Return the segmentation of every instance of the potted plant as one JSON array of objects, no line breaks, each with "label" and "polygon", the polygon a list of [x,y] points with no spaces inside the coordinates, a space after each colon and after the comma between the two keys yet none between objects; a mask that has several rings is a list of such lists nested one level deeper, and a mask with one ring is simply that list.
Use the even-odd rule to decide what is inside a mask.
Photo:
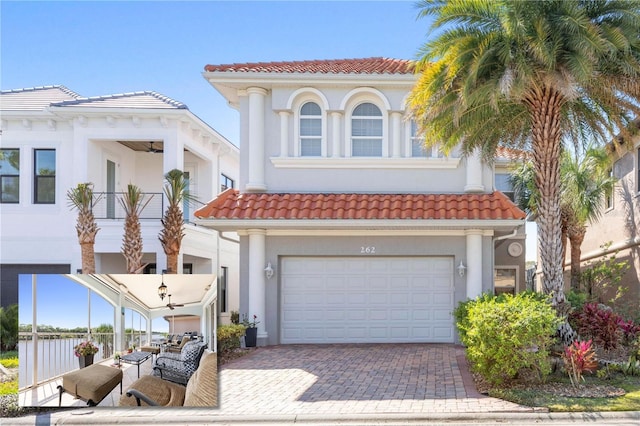
[{"label": "potted plant", "polygon": [[120,364],[120,356],[121,358],[120,352],[116,352],[114,356],[114,364],[117,366],[121,365]]},{"label": "potted plant", "polygon": [[79,361],[80,369],[85,367],[93,364],[94,355],[99,351],[99,348],[90,341],[85,341],[80,343],[74,347],[74,354],[78,357]]},{"label": "potted plant", "polygon": [[248,316],[244,313],[242,323],[245,327],[245,343],[246,347],[255,347],[257,340],[257,329],[256,325],[260,323],[257,321],[257,317],[254,313],[253,317],[253,321],[249,321]]}]

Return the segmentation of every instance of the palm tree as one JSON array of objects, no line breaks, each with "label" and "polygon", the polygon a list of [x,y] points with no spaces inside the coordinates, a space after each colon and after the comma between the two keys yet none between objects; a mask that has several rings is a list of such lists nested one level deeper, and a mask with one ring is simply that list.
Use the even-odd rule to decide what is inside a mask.
[{"label": "palm tree", "polygon": [[587,230],[586,223],[597,221],[601,216],[606,195],[612,192],[616,180],[609,173],[611,162],[606,149],[590,147],[580,159],[578,156],[564,155],[561,164],[562,203],[566,212],[565,226],[571,249],[571,288],[578,290],[580,285],[581,267],[581,246]]},{"label": "palm tree", "polygon": [[124,210],[126,215],[124,229],[123,244],[121,248],[123,256],[125,257],[127,268],[127,273],[132,274],[137,274],[141,273],[146,265],[142,263],[143,251],[143,244],[141,232],[141,227],[139,218],[141,213],[151,200],[153,196],[149,197],[145,202],[145,197],[140,188],[132,184],[128,184],[127,191],[118,200]]},{"label": "palm tree", "polygon": [[[612,191],[616,180],[609,175],[611,161],[606,149],[599,147],[589,147],[583,155],[571,155],[567,150],[563,150],[561,158],[560,174],[561,186],[561,219],[562,259],[565,259],[566,243],[568,239],[571,246],[571,288],[578,289],[581,271],[581,247],[586,231],[586,223],[599,220],[606,195]],[[525,161],[515,167],[512,171],[511,180],[516,196],[515,200],[520,208],[535,216],[538,209],[537,204],[539,197],[535,186],[533,164]]]},{"label": "palm tree", "polygon": [[78,214],[76,229],[79,243],[81,247],[82,273],[87,274],[95,274],[95,258],[94,247],[96,234],[99,230],[93,214],[93,208],[100,200],[102,196],[93,197],[93,183],[80,183],[75,187],[67,191],[67,199],[72,210],[77,208]]},{"label": "palm tree", "polygon": [[[530,150],[535,174],[535,185],[539,192],[537,224],[544,292],[549,294],[560,317],[565,318],[568,308],[563,288],[563,270],[560,213],[560,153],[565,140],[584,141],[591,137],[603,143],[618,132],[628,135],[627,127],[634,115],[640,114],[640,2],[636,0],[560,0],[538,1],[504,0],[424,0],[419,3],[419,17],[435,17],[430,29],[440,32],[422,47],[416,69],[420,76],[408,100],[427,145],[441,143],[445,153],[460,145],[465,155],[478,149],[486,160],[492,160],[499,144]],[[559,328],[560,337],[566,344],[577,337],[566,320]]]},{"label": "palm tree", "polygon": [[182,238],[184,237],[184,223],[183,214],[181,208],[182,201],[191,202],[196,199],[188,193],[188,181],[185,177],[183,172],[177,169],[173,169],[165,174],[165,185],[163,189],[168,201],[168,206],[161,221],[163,228],[160,233],[159,238],[164,251],[167,256],[167,273],[178,273],[178,256],[180,251]]}]

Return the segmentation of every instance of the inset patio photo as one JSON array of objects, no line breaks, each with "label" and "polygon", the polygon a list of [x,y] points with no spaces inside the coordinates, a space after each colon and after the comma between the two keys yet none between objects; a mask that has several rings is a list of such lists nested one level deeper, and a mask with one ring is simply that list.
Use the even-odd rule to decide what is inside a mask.
[{"label": "inset patio photo", "polygon": [[94,274],[90,275],[48,274],[20,274],[19,282],[19,405],[44,407],[97,406],[185,406],[218,407],[218,384],[216,343],[217,309],[217,276],[209,274],[191,275],[161,274]]}]

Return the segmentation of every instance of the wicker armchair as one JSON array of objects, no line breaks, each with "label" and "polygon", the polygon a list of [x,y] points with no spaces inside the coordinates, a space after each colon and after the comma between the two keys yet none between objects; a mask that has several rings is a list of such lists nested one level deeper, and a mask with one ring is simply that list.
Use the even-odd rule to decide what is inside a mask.
[{"label": "wicker armchair", "polygon": [[207,347],[207,343],[196,341],[189,341],[183,347],[179,354],[171,353],[165,353],[158,356],[154,364],[152,374],[166,380],[185,385],[191,376],[198,368],[202,355]]},{"label": "wicker armchair", "polygon": [[120,400],[119,406],[139,406],[143,405],[158,406],[187,406],[216,407],[218,403],[217,356],[215,352],[205,351],[198,368],[188,381],[186,387],[166,381],[154,376],[144,376],[134,382]]},{"label": "wicker armchair", "polygon": [[168,346],[166,350],[167,351],[171,353],[180,353],[185,344],[191,340],[191,337],[188,335],[184,335],[181,340],[179,345],[175,346]]}]

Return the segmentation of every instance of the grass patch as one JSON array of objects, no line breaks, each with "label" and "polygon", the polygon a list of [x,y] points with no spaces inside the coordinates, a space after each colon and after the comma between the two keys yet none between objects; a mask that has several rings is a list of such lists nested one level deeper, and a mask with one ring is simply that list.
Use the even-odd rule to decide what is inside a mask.
[{"label": "grass patch", "polygon": [[[500,389],[496,388],[489,391],[489,395],[523,405],[534,407],[546,407],[553,412],[583,412],[606,411],[640,411],[640,377],[634,376],[625,376],[619,373],[615,373],[609,378],[603,379],[595,377],[586,377],[585,384],[602,385],[608,385],[623,388],[626,392],[625,396],[611,397],[581,397],[583,398],[561,396],[538,389],[526,389],[510,388]],[[552,375],[548,381],[555,381],[564,382],[563,378]]]}]

